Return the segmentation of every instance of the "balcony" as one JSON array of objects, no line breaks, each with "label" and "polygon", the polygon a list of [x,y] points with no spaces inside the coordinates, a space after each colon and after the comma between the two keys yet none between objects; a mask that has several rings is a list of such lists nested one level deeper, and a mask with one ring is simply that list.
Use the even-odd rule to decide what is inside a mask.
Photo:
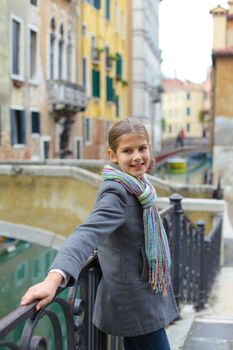
[{"label": "balcony", "polygon": [[50,80],[47,85],[48,89],[48,95],[49,111],[58,113],[59,112],[65,112],[76,113],[80,111],[84,111],[86,109],[87,101],[87,96],[84,87],[67,81],[59,80]]}]

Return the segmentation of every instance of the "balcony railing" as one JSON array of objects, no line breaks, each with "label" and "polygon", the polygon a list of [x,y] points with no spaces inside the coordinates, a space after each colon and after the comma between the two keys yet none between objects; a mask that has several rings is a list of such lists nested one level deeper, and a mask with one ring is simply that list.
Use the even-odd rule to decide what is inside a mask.
[{"label": "balcony railing", "polygon": [[[35,302],[28,306],[19,308],[0,320],[0,349],[31,350],[48,349],[46,337],[34,335],[39,321],[46,318],[50,320],[53,329],[55,350],[63,350],[62,327],[65,322],[65,341],[67,350],[123,350],[123,338],[118,338],[101,333],[92,323],[92,316],[96,293],[101,276],[101,272],[96,251],[86,263],[80,274],[76,285],[69,289],[67,300],[59,297],[60,289],[53,301],[39,312],[35,311]],[[175,296],[178,304],[182,302],[192,302],[197,310],[202,309],[206,302],[213,283],[220,266],[220,257],[222,217],[218,216],[215,218],[213,228],[209,235],[204,235],[204,222],[199,221],[195,226],[184,213],[181,206],[182,196],[174,194],[170,198],[170,205],[160,212],[168,237],[171,250],[172,262],[172,278]],[[19,341],[7,340],[9,335],[20,325],[26,321]],[[55,312],[50,310],[51,304],[58,304],[63,314],[64,321],[60,320]]]},{"label": "balcony railing", "polygon": [[59,80],[49,80],[48,83],[48,96],[49,108],[51,112],[58,112],[64,110],[75,112],[81,111],[85,110],[87,103],[87,96],[84,87],[67,81]]}]

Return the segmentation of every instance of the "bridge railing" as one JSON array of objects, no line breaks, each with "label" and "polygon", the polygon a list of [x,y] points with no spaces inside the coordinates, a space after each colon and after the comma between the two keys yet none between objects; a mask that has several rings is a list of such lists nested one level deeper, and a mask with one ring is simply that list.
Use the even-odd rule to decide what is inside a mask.
[{"label": "bridge railing", "polygon": [[[18,308],[0,320],[0,349],[26,350],[43,350],[48,349],[49,340],[46,335],[40,336],[36,335],[38,324],[45,318],[49,319],[53,329],[54,347],[57,350],[67,349],[72,350],[123,350],[123,339],[107,335],[97,329],[92,322],[92,317],[96,293],[101,276],[101,272],[96,251],[87,261],[80,274],[76,285],[70,288],[66,299],[60,296],[61,288],[51,303],[40,311],[35,311],[35,302],[27,306]],[[204,232],[205,227],[204,222],[200,221],[195,226],[184,213],[182,207],[182,199],[180,195],[175,194],[170,197],[170,204],[160,212],[161,217],[168,235],[172,259],[172,268],[171,272],[175,296],[178,305],[182,302],[192,302],[197,310],[203,308],[206,302],[213,283],[220,266],[220,258],[222,217],[216,217],[214,226],[210,234],[206,236]],[[13,339],[12,333],[20,324],[22,330],[18,342]],[[62,321],[57,313],[49,308],[54,304],[59,305],[63,315]]]}]

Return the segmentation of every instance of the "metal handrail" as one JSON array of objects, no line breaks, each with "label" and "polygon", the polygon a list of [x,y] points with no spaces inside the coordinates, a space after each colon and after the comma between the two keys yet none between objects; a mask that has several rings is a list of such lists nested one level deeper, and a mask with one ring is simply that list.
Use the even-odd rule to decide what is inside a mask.
[{"label": "metal handrail", "polygon": [[[97,252],[94,252],[83,267],[75,285],[69,288],[67,300],[60,298],[60,288],[51,303],[39,311],[35,310],[36,301],[27,306],[18,308],[0,320],[0,349],[6,348],[18,350],[32,350],[47,349],[47,343],[45,337],[33,335],[39,322],[44,317],[49,318],[53,328],[55,346],[56,350],[63,350],[61,322],[54,311],[49,310],[49,305],[58,303],[64,316],[67,330],[66,345],[68,350],[119,350],[123,349],[122,339],[107,335],[98,330],[92,323],[92,316],[97,289],[101,278],[101,270],[98,261]],[[164,209],[160,211],[160,216],[166,230],[171,251],[172,265],[171,274],[175,296],[178,305],[182,302],[192,302],[198,311],[204,307],[215,278],[220,266],[221,236],[222,226],[222,217],[217,217],[213,228],[208,236],[204,236],[205,223],[200,221],[195,225],[184,213],[182,207],[182,196],[175,194],[170,197],[170,205]],[[22,321],[26,321],[19,343],[5,339]]]}]

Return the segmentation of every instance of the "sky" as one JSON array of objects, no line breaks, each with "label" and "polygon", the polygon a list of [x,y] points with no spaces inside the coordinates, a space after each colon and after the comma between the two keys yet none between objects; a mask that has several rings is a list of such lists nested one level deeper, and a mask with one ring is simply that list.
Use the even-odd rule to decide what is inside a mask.
[{"label": "sky", "polygon": [[211,55],[213,36],[213,19],[210,10],[219,5],[225,8],[228,8],[227,0],[164,0],[160,2],[159,27],[159,45],[162,52],[162,62],[161,66],[162,72],[166,77],[173,78],[175,77],[182,80],[189,80],[196,83],[203,82],[206,78],[207,68],[212,66]]}]

